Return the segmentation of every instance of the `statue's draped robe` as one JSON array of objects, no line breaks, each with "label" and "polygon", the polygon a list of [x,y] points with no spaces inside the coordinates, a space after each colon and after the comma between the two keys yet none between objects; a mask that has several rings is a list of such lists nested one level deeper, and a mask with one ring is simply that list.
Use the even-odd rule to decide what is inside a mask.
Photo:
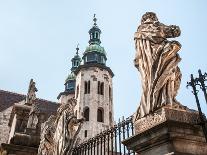
[{"label": "statue's draped robe", "polygon": [[84,119],[77,119],[77,118],[74,114],[74,108],[76,104],[76,99],[75,101],[73,98],[69,100],[67,104],[61,104],[57,111],[57,115],[53,116],[53,115],[46,121],[42,131],[40,145],[38,151],[38,155],[71,155],[73,147],[77,145],[77,141],[78,133],[79,133]]},{"label": "statue's draped robe", "polygon": [[177,53],[180,48],[180,43],[173,41],[167,41],[166,37],[173,37],[171,30],[170,32],[170,27],[164,25],[160,23],[155,24],[144,24],[139,26],[138,30],[135,34],[135,44],[136,48],[135,65],[140,72],[142,81],[142,88],[143,90],[141,98],[140,106],[138,107],[137,114],[136,118],[140,118],[154,111],[158,108],[163,106],[167,104],[172,104],[177,102],[175,97],[179,88],[180,83],[181,79],[181,74],[180,70],[177,66],[181,59]]},{"label": "statue's draped robe", "polygon": [[[57,127],[54,136],[54,155],[65,155],[67,152],[67,155],[69,155],[70,154],[72,149],[76,143],[77,138],[76,138],[78,133],[79,133],[81,126],[81,124],[78,125],[77,118],[78,117],[74,116],[73,112],[66,110],[64,110],[57,121]],[[75,127],[76,126],[78,127]]]}]

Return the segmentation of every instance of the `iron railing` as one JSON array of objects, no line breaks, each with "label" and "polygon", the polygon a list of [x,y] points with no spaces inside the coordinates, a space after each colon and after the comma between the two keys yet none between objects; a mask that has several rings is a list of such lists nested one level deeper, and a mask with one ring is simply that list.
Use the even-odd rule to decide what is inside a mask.
[{"label": "iron railing", "polygon": [[203,91],[206,102],[207,105],[207,94],[206,90],[207,86],[205,85],[205,81],[207,81],[207,73],[202,74],[201,70],[200,69],[198,70],[199,76],[198,78],[194,78],[193,74],[191,74],[191,79],[188,83],[187,81],[187,87],[191,86],[193,90],[192,91],[193,95],[194,94],[196,102],[198,109],[200,120],[201,121],[200,124],[202,128],[203,132],[203,133],[205,137],[206,143],[207,141],[207,125],[206,118],[205,118],[201,108],[200,102],[198,96],[199,89],[198,91],[197,86],[199,86],[202,91]]},{"label": "iron railing", "polygon": [[73,150],[72,155],[132,155],[130,154],[136,155],[134,154],[136,153],[131,150],[127,150],[126,146],[125,146],[121,143],[123,140],[128,138],[134,134],[134,129],[133,120],[132,116],[126,119],[122,118],[122,121],[119,120],[119,122],[111,128],[107,130],[102,132],[94,137],[80,144],[75,148],[73,148]]}]

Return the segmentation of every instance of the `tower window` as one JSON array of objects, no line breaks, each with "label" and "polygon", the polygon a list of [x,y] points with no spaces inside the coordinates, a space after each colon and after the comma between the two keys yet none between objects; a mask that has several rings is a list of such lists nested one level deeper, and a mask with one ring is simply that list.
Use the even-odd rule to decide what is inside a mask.
[{"label": "tower window", "polygon": [[90,81],[85,81],[84,84],[85,89],[84,87],[84,93],[86,94],[90,94]]},{"label": "tower window", "polygon": [[89,121],[89,115],[90,111],[88,107],[85,107],[84,110],[84,117],[86,121]]},{"label": "tower window", "polygon": [[111,95],[112,91],[111,93],[111,87],[109,85],[109,100],[113,99],[112,98],[112,93]]},{"label": "tower window", "polygon": [[85,139],[87,136],[87,130],[84,131]]},{"label": "tower window", "polygon": [[100,87],[101,91],[100,94],[103,95],[104,95],[104,82],[101,83],[101,89]]},{"label": "tower window", "polygon": [[76,91],[76,98],[78,98],[79,92],[79,86],[78,84]]},{"label": "tower window", "polygon": [[98,81],[97,93],[100,94],[100,81]]},{"label": "tower window", "polygon": [[88,81],[88,94],[90,94],[90,81]]},{"label": "tower window", "polygon": [[112,112],[109,112],[109,122],[112,126],[112,120],[113,122],[112,117]]},{"label": "tower window", "polygon": [[84,85],[84,93],[87,94],[87,82],[85,80]]},{"label": "tower window", "polygon": [[98,81],[98,87],[97,88],[98,94],[104,95],[104,82],[102,82]]},{"label": "tower window", "polygon": [[97,121],[100,122],[104,122],[104,112],[103,108],[98,108],[97,113]]}]

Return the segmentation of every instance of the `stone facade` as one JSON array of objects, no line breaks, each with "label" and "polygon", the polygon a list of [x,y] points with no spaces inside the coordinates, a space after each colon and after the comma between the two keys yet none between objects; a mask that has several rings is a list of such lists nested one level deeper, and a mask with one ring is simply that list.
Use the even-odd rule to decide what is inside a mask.
[{"label": "stone facade", "polygon": [[[84,123],[79,135],[81,139],[83,141],[93,137],[97,134],[107,129],[113,125],[113,108],[112,79],[112,75],[106,70],[102,68],[97,67],[93,66],[95,67],[91,67],[83,68],[78,72],[76,80],[76,91],[77,89],[75,96],[77,100],[77,105],[75,109],[77,112],[77,116],[80,118],[83,114],[84,116],[84,110],[89,107],[89,120],[88,120]],[[103,83],[104,83],[104,90],[103,95],[99,94],[98,93],[98,82]],[[85,94],[85,82],[87,82],[90,81],[90,93]],[[97,120],[98,114],[98,109],[102,109],[103,120],[102,122]]]}]

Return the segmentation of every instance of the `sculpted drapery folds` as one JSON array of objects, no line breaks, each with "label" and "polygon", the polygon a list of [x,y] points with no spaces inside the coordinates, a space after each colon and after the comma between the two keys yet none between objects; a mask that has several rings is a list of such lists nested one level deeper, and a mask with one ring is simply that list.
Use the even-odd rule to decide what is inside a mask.
[{"label": "sculpted drapery folds", "polygon": [[77,140],[77,136],[80,130],[84,119],[77,119],[77,118],[74,114],[74,108],[76,104],[76,100],[72,98],[68,100],[68,103],[64,104],[63,104],[58,108],[56,116],[51,116],[45,123],[41,137],[40,146],[39,145],[38,155],[71,155],[72,149],[76,144]]},{"label": "sculpted drapery folds", "polygon": [[142,85],[142,91],[141,101],[136,114],[135,120],[145,116],[153,112],[163,106],[167,105],[167,104],[171,105],[175,104],[179,105],[175,98],[177,94],[180,85],[181,79],[181,73],[178,64],[181,60],[180,56],[177,52],[180,50],[181,46],[179,42],[175,41],[170,41],[166,38],[172,38],[177,37],[181,34],[179,27],[174,25],[167,26],[159,22],[154,12],[148,12],[142,16],[141,24],[138,28],[135,34],[135,42],[136,54],[134,62],[136,67],[139,71],[141,75]]}]

